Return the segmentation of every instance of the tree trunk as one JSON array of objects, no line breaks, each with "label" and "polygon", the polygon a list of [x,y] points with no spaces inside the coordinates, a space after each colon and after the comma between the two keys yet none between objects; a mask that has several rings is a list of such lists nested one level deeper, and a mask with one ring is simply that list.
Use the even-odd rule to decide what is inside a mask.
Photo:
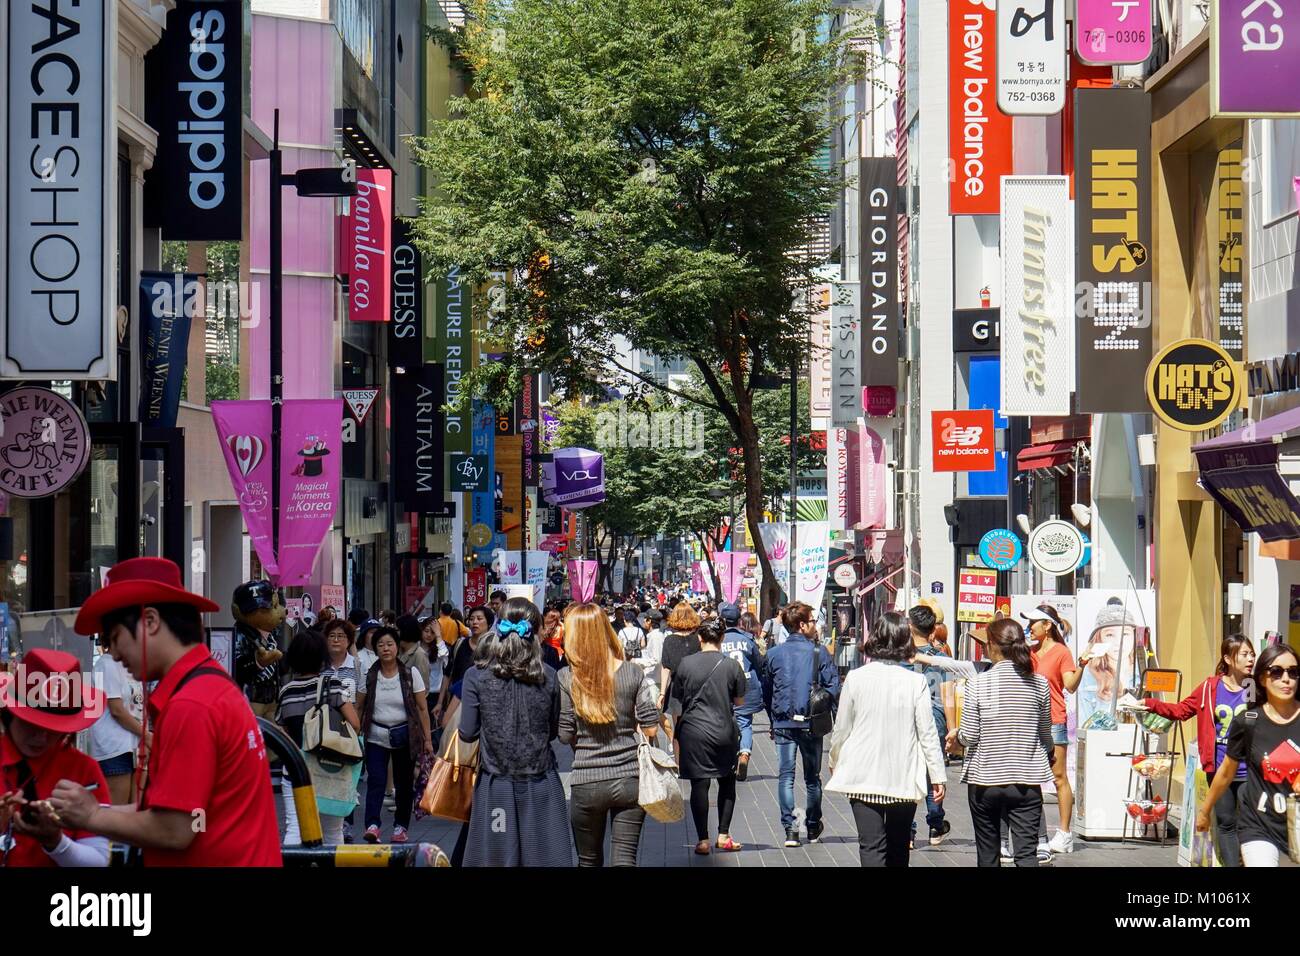
[{"label": "tree trunk", "polygon": [[772,615],[779,603],[779,589],[771,562],[758,529],[763,513],[762,471],[758,432],[753,419],[752,396],[743,390],[738,394],[737,409],[744,466],[745,506],[746,524],[753,538],[753,549],[757,555],[762,572],[762,585],[760,595],[760,616],[763,621]]}]

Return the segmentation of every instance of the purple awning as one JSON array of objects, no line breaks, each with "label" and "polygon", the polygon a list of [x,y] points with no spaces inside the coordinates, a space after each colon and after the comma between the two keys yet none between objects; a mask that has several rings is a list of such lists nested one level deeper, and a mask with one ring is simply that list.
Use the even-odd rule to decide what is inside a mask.
[{"label": "purple awning", "polygon": [[1270,433],[1270,439],[1223,441],[1250,429],[1241,430],[1195,446],[1202,486],[1244,531],[1258,533],[1265,542],[1300,538],[1300,504],[1278,469],[1279,446],[1271,441],[1272,434],[1280,434],[1283,429]]},{"label": "purple awning", "polygon": [[1300,430],[1300,406],[1260,420],[1233,431],[1197,444],[1191,449],[1195,452],[1209,449],[1262,442],[1270,442],[1292,431]]}]

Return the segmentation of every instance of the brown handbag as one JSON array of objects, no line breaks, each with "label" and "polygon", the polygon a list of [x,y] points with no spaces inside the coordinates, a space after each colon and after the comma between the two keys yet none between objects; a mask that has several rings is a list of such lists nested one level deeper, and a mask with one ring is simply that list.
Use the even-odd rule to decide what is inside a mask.
[{"label": "brown handbag", "polygon": [[452,732],[442,754],[436,757],[425,789],[420,802],[421,809],[429,815],[464,823],[470,820],[474,787],[478,776],[478,743],[470,744],[470,757],[465,761],[460,760],[459,732]]}]

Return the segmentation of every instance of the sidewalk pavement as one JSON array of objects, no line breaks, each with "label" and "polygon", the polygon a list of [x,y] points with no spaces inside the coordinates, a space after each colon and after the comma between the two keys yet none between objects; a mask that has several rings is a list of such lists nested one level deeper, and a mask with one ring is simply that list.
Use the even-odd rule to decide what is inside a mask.
[{"label": "sidewalk pavement", "polygon": [[[755,716],[753,753],[747,780],[738,784],[737,804],[731,829],[732,838],[745,845],[741,852],[698,856],[693,853],[696,838],[688,806],[684,820],[666,826],[647,818],[640,846],[640,867],[721,866],[787,867],[828,866],[857,867],[859,863],[856,829],[847,798],[827,792],[823,801],[823,817],[826,827],[819,844],[806,843],[806,827],[800,826],[801,847],[784,849],[777,797],[778,776],[775,744],[769,739],[767,717],[761,714]],[[924,804],[919,804],[917,846],[910,859],[911,866],[975,867],[976,855],[965,786],[956,781],[961,768],[955,764],[949,766],[950,784],[944,808],[952,828],[939,847],[929,846]],[[1177,845],[1172,839],[1167,846],[1111,841],[1085,841],[1076,836],[1074,853],[1056,856],[1051,866],[1114,867],[1159,867],[1176,865]],[[411,825],[410,841],[438,843],[450,856],[459,831],[459,824],[427,817]],[[555,750],[567,797],[571,750],[556,743]],[[796,812],[802,824],[804,797],[801,766],[796,766],[795,780]],[[1045,807],[1050,832],[1056,832],[1057,808],[1052,804]],[[711,836],[716,840],[716,784],[712,789],[714,803],[710,814]],[[357,840],[361,840],[363,807],[359,805],[354,829]],[[384,810],[384,840],[391,834],[392,812]],[[823,762],[823,785],[831,775]],[[683,797],[689,796],[689,785],[683,782]]]}]

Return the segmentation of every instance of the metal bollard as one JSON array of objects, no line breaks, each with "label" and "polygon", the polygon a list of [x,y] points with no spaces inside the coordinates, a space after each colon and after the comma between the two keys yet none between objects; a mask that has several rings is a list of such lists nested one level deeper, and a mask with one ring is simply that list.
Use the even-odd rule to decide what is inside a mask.
[{"label": "metal bollard", "polygon": [[308,847],[304,846],[286,846],[281,849],[285,867],[351,868],[356,867],[401,868],[410,867],[450,867],[450,859],[437,844],[420,843],[416,844],[399,844],[349,845]]}]

